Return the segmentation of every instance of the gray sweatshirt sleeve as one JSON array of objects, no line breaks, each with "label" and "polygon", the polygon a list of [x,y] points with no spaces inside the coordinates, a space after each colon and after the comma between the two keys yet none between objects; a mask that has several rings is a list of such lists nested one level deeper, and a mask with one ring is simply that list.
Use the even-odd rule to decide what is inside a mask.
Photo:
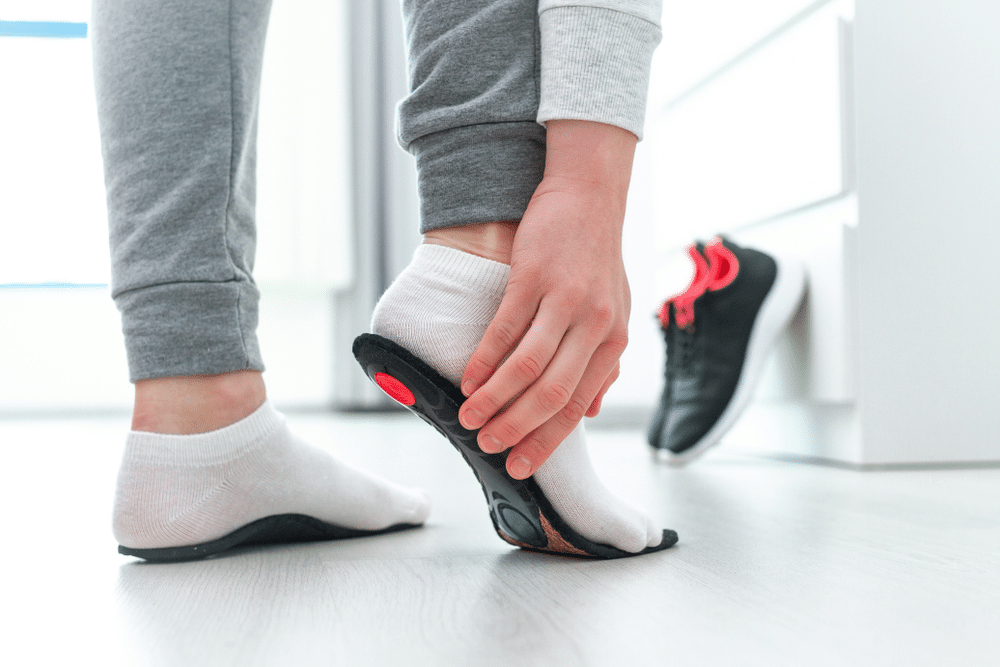
[{"label": "gray sweatshirt sleeve", "polygon": [[542,124],[553,119],[591,120],[621,127],[642,138],[652,53],[662,37],[660,21],[663,0],[540,0],[538,9],[541,40],[541,66],[540,99],[537,121]]}]

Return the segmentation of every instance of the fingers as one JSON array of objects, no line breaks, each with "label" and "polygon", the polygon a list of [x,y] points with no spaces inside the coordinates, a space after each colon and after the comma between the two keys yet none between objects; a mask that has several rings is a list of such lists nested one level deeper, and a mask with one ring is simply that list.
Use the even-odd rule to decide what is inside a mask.
[{"label": "fingers", "polygon": [[[577,415],[577,421],[583,417],[599,387],[593,387],[591,396],[582,396],[576,391],[591,359],[591,351],[596,345],[586,345],[581,334],[574,334],[572,329],[559,347],[559,351],[537,376],[536,380],[503,411],[480,430],[479,443],[484,452],[495,453],[513,446],[546,421],[567,407]],[[484,402],[498,401],[503,404],[515,396],[508,396],[505,389],[516,385],[524,380],[523,370],[504,371],[509,367],[533,368],[534,363],[523,365],[514,358],[518,356],[532,358],[533,352],[519,350],[483,388]]]},{"label": "fingers", "polygon": [[[516,444],[511,450],[507,460],[507,471],[514,479],[524,479],[534,474],[579,423],[594,403],[599,403],[599,399],[619,374],[618,359],[621,353],[614,344],[599,347],[572,398],[566,405]],[[507,416],[505,412],[490,424],[490,428]]]},{"label": "fingers", "polygon": [[469,397],[460,411],[461,424],[471,430],[480,428],[512,400],[547,374],[547,384],[541,400],[543,404],[551,403],[557,409],[567,402],[590,356],[577,355],[577,360],[583,363],[579,369],[561,367],[549,368],[561,344],[568,327],[568,319],[550,312],[541,312],[518,344],[515,352],[496,371],[482,387]]},{"label": "fingers", "polygon": [[[627,343],[627,317],[614,317],[611,309],[588,308],[565,298],[561,303],[563,307],[541,304],[534,320],[512,354],[483,386],[465,401],[460,411],[461,424],[471,430],[480,429],[479,444],[484,453],[498,453],[520,443],[541,426],[558,415],[557,424],[543,431],[528,462],[532,471],[545,461],[552,451],[587,413],[596,413],[595,399],[607,389],[617,376],[618,360]],[[524,474],[522,465],[517,473]],[[529,446],[521,452],[528,454]]]},{"label": "fingers", "polygon": [[[535,297],[536,283],[528,294],[509,288],[498,312],[468,364],[463,378],[462,391],[468,398],[460,412],[461,424],[471,430],[480,428],[512,400],[539,380],[548,369],[557,349],[568,350],[583,364],[579,369],[566,369],[549,376],[547,392],[554,395],[539,397],[542,411],[552,414],[549,403],[566,403],[597,347],[603,343],[627,337],[627,299],[625,313],[621,313],[620,304],[614,303],[596,306],[582,296],[583,290],[541,291],[547,295],[541,298]],[[534,315],[533,321],[527,315],[528,311]],[[619,336],[614,335],[619,329],[624,332]]]},{"label": "fingers", "polygon": [[589,418],[593,418],[599,414],[603,398],[610,387],[618,378],[620,374],[620,363],[616,362],[615,366],[609,376],[593,401],[585,416]]},{"label": "fingers", "polygon": [[[531,324],[537,310],[538,302],[530,293],[520,295],[517,283],[510,282],[507,287],[503,301],[467,365],[462,379],[461,390],[465,396],[470,396],[484,385],[488,381],[504,359],[519,343]],[[482,425],[470,426],[463,421],[467,428],[477,428]],[[485,413],[491,417],[496,411]]]},{"label": "fingers", "polygon": [[479,443],[482,450],[489,453],[497,453],[520,443],[544,424],[552,419],[555,423],[534,439],[541,448],[530,445],[522,450],[522,454],[532,453],[530,460],[532,472],[547,459],[551,452],[584,416],[616,364],[621,352],[617,344],[607,343],[598,346],[591,357],[589,351],[595,347],[575,340],[571,332],[560,347],[559,353],[539,380],[513,402],[505,411],[498,415],[479,431]]}]

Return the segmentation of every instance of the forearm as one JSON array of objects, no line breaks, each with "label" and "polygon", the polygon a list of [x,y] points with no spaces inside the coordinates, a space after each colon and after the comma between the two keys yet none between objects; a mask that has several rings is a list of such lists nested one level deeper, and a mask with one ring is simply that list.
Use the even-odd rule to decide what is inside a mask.
[{"label": "forearm", "polygon": [[614,221],[620,231],[623,220],[637,138],[633,133],[613,125],[589,121],[560,119],[549,121],[547,130],[546,160],[543,180],[535,196],[555,190],[585,194],[590,198],[597,196],[604,200],[613,215],[596,217],[603,222]]}]

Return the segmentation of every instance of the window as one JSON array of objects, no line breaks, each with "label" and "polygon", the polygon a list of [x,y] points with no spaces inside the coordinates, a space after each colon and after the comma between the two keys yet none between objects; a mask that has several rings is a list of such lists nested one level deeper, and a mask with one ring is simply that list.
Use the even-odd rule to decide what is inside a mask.
[{"label": "window", "polygon": [[0,228],[0,286],[51,284],[107,285],[109,272],[103,182],[86,19],[90,3],[34,1],[30,2],[5,2],[0,11],[0,89],[5,102],[0,108]]},{"label": "window", "polygon": [[[0,415],[127,408],[132,403],[118,316],[109,294],[110,276],[103,177],[88,28],[91,3],[78,0],[3,0],[0,4],[0,216]],[[351,282],[349,135],[346,0],[326,3],[277,3],[272,12],[265,59],[259,149],[262,162],[258,187],[259,248],[256,273],[263,292],[260,338],[268,365],[269,394],[280,403],[313,407],[329,403],[332,335],[332,291]]]}]

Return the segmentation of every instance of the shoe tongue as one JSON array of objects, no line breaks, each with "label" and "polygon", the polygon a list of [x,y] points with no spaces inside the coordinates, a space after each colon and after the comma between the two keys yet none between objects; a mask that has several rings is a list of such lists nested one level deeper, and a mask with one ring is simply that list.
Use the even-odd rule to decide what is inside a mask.
[{"label": "shoe tongue", "polygon": [[739,261],[733,252],[726,247],[720,239],[715,239],[705,247],[705,254],[708,258],[709,268],[709,277],[705,288],[709,291],[716,291],[726,287],[734,281],[739,272]]},{"label": "shoe tongue", "polygon": [[670,304],[674,303],[675,316],[678,326],[685,327],[693,320],[693,302],[706,291],[711,275],[709,264],[697,245],[692,245],[687,248],[687,252],[695,267],[695,273],[690,283],[684,292],[668,299],[663,303],[657,316],[664,329],[669,325],[670,311]]}]

